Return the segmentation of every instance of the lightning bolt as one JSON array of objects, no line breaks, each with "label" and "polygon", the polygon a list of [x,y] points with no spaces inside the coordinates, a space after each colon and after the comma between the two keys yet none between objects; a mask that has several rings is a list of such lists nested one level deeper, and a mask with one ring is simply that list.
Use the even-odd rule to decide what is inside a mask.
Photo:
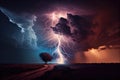
[{"label": "lightning bolt", "polygon": [[[53,56],[56,55],[57,55],[56,60],[55,58],[55,63],[62,64],[66,64],[64,63],[68,62],[68,59],[66,59],[72,57],[70,56],[72,55],[67,53],[71,53],[73,48],[72,48],[74,44],[74,43],[70,37],[65,35],[63,35],[60,33],[55,33],[51,28],[48,33],[47,31],[47,35],[46,40],[48,40],[49,43],[55,46],[55,50],[53,51],[52,52]],[[67,11],[65,11],[59,10],[61,11],[57,10],[59,11],[55,11],[48,13],[45,14],[45,16],[49,19],[44,21],[46,21],[46,26],[48,28],[47,26],[52,25],[50,26],[55,27],[56,27],[56,25],[59,21],[59,20],[61,17],[67,19]],[[47,20],[50,24],[49,25],[47,24]]]},{"label": "lightning bolt", "polygon": [[[62,43],[63,41],[62,40],[64,39],[63,35],[56,34],[54,33],[56,36],[57,45],[55,51],[54,51],[58,56],[57,60],[55,61],[60,64],[64,64],[66,60],[62,52],[63,52],[62,47]],[[58,23],[59,18],[62,17],[66,18],[67,17],[66,14],[68,12],[56,11],[58,12],[53,12],[51,16],[52,20],[52,26],[56,24],[57,21]]]},{"label": "lightning bolt", "polygon": [[58,62],[56,63],[63,64],[64,64],[66,59],[65,58],[63,54],[62,53],[61,46],[61,42],[62,38],[61,40],[62,36],[63,35],[56,35],[56,36],[58,43],[57,47],[56,48],[55,52],[57,52],[59,57],[58,57],[56,61]]}]

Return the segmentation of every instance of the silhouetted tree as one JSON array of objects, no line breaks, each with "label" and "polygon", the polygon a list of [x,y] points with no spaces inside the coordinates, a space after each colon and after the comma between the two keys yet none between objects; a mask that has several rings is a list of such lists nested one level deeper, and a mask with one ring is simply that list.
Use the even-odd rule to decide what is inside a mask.
[{"label": "silhouetted tree", "polygon": [[40,55],[41,59],[45,62],[46,65],[47,63],[47,62],[52,60],[52,56],[48,53],[47,52],[43,52],[44,53],[40,53],[39,57]]}]

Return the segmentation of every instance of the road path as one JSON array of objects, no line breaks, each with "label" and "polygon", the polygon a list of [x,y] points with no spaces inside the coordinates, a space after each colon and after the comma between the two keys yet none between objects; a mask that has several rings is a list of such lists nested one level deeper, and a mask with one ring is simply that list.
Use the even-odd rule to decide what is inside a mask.
[{"label": "road path", "polygon": [[8,77],[2,80],[32,80],[43,75],[44,75],[44,73],[53,69],[55,65],[51,65],[53,64],[49,65],[44,65],[44,67],[42,68],[40,68],[33,70],[21,73],[14,75]]}]

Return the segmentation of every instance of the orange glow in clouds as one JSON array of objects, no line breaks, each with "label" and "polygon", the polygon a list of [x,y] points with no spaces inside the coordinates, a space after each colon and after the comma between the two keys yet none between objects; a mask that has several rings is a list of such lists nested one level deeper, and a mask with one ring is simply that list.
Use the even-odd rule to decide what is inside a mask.
[{"label": "orange glow in clouds", "polygon": [[120,63],[120,48],[112,47],[110,45],[110,48],[102,49],[106,47],[104,46],[100,46],[98,49],[92,48],[87,51],[83,52],[79,52],[75,54],[75,58],[73,59],[75,59],[75,63]]}]

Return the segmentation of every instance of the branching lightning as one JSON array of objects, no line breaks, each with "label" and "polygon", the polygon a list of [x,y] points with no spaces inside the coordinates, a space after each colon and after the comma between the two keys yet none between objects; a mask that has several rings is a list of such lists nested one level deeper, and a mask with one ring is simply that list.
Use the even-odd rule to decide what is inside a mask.
[{"label": "branching lightning", "polygon": [[58,44],[56,48],[55,53],[57,52],[59,56],[59,59],[58,57],[57,61],[59,64],[63,64],[65,61],[66,60],[64,56],[61,51],[61,39],[62,41],[61,37],[63,37],[61,35],[57,35],[56,37],[58,42]]},{"label": "branching lightning", "polygon": [[[53,52],[53,54],[58,55],[57,59],[56,60],[57,63],[60,64],[64,64],[66,61],[67,60],[63,54],[65,54],[65,51],[62,49],[64,49],[64,45],[63,47],[64,43],[68,43],[69,42],[68,38],[67,38],[63,35],[54,33],[52,30],[51,33],[49,35],[49,39],[51,39],[55,42],[56,46],[56,48]],[[57,11],[53,12],[49,14],[47,14],[48,17],[51,21],[51,26],[53,26],[54,27],[57,23],[59,20],[59,18],[64,17],[62,18],[67,18],[67,14],[66,16],[67,12],[61,11],[59,11],[55,12]]]}]

